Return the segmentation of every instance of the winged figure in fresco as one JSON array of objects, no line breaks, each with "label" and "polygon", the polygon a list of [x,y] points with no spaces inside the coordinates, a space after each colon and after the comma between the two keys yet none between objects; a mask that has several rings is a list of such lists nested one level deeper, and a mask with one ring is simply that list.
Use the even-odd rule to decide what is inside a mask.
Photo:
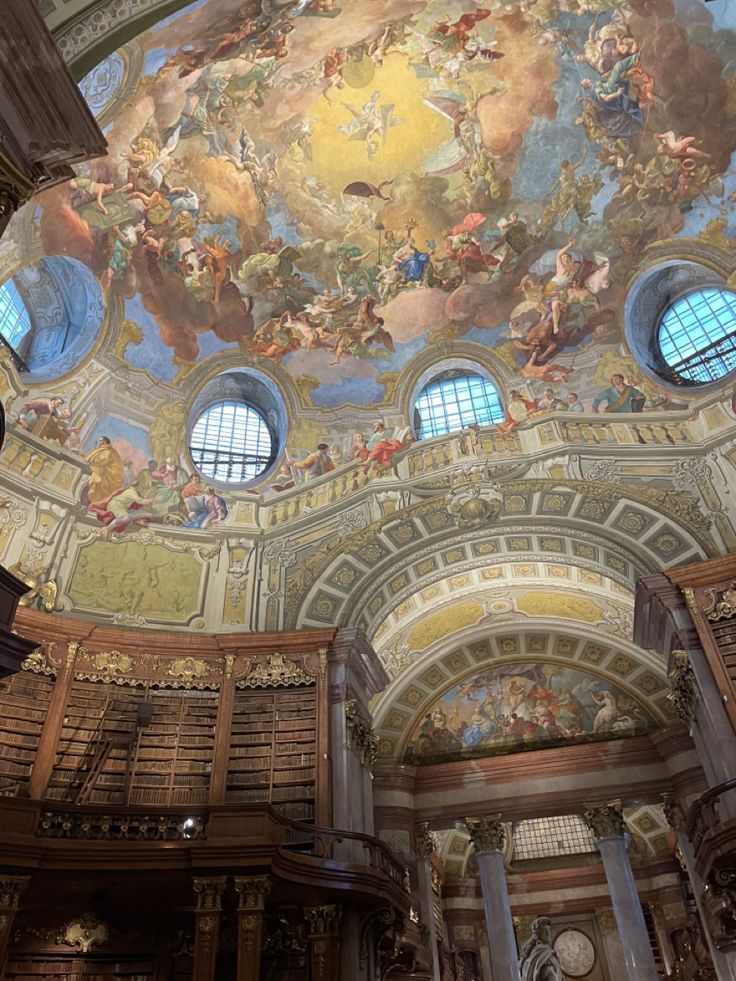
[{"label": "winged figure in fresco", "polygon": [[358,140],[367,143],[369,160],[373,157],[377,151],[380,139],[385,146],[391,128],[403,124],[404,120],[394,116],[394,104],[379,105],[380,91],[376,90],[367,102],[360,109],[348,103],[341,103],[353,117],[353,121],[337,126],[337,132],[344,134],[351,140]]}]

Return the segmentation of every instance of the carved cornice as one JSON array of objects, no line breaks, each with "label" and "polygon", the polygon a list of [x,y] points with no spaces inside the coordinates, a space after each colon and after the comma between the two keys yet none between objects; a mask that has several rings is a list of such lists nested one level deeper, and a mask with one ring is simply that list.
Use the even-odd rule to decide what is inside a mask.
[{"label": "carved cornice", "polygon": [[361,713],[356,700],[347,700],[345,704],[345,712],[347,732],[347,739],[349,747],[355,751],[364,766],[372,766],[375,761],[378,750],[378,740],[374,733],[372,721]]},{"label": "carved cornice", "polygon": [[499,814],[491,817],[471,818],[466,818],[465,822],[473,844],[478,854],[489,852],[502,852],[504,848],[506,839],[506,833],[504,825]]},{"label": "carved cornice", "polygon": [[602,840],[624,836],[626,828],[623,816],[623,809],[620,801],[612,801],[604,804],[592,804],[587,806],[584,812],[585,820],[597,840]]},{"label": "carved cornice", "polygon": [[415,827],[414,836],[414,841],[416,853],[421,857],[430,860],[436,849],[435,838],[431,830],[429,823],[423,822]]},{"label": "carved cornice", "polygon": [[672,705],[678,717],[688,728],[692,726],[695,718],[696,707],[700,694],[688,653],[683,650],[674,650],[671,656],[672,667],[668,673],[671,689],[667,696],[668,700]]}]

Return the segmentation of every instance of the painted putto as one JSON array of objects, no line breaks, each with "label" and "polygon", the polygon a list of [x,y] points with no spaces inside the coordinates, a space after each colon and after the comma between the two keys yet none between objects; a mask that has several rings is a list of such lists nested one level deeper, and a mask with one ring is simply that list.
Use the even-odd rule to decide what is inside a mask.
[{"label": "painted putto", "polygon": [[413,732],[405,754],[405,762],[426,764],[542,748],[560,744],[643,734],[655,726],[652,718],[633,697],[614,684],[583,671],[560,665],[531,662],[505,664],[461,682],[434,702],[425,713]]}]

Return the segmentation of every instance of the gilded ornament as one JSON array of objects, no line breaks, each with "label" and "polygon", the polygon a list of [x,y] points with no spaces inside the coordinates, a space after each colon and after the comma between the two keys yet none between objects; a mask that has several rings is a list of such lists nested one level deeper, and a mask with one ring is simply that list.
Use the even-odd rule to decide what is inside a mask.
[{"label": "gilded ornament", "polygon": [[688,653],[683,650],[674,650],[672,654],[672,667],[668,674],[671,689],[667,697],[679,719],[689,728],[694,724],[697,703],[699,698],[699,691]]},{"label": "gilded ornament", "polygon": [[48,663],[44,649],[40,647],[30,653],[26,659],[21,664],[21,670],[48,676],[55,676],[55,669]]},{"label": "gilded ornament", "polygon": [[58,590],[56,581],[52,579],[46,579],[43,567],[43,559],[41,558],[29,565],[22,560],[9,567],[8,571],[27,586],[29,590],[19,599],[19,605],[23,607],[35,605],[46,612],[50,613],[55,609]]},{"label": "gilded ornament", "polygon": [[235,877],[234,882],[237,895],[238,893],[240,910],[264,910],[266,897],[271,890],[271,883],[268,876],[256,876],[254,877]]},{"label": "gilded ornament", "polygon": [[584,819],[598,841],[623,836],[627,827],[624,822],[622,805],[620,801],[612,801],[602,804],[592,804],[587,806],[584,812]]},{"label": "gilded ornament", "polygon": [[375,761],[378,750],[378,740],[374,733],[372,722],[361,713],[356,700],[350,700],[345,702],[345,712],[348,746],[355,751],[363,765],[370,767]]},{"label": "gilded ornament", "polygon": [[287,659],[281,654],[274,654],[263,660],[257,660],[248,672],[245,678],[238,682],[237,688],[254,688],[287,687],[312,684],[314,679],[297,663]]},{"label": "gilded ornament", "polygon": [[[227,883],[227,876],[197,878],[192,879],[193,888],[197,896],[197,912],[212,911],[221,911],[221,899]],[[204,928],[200,924],[200,930]]]},{"label": "gilded ornament", "polygon": [[489,817],[473,818],[466,818],[465,822],[472,842],[477,853],[481,854],[494,851],[503,852],[507,833],[499,815]]},{"label": "gilded ornament", "polygon": [[94,947],[104,946],[109,937],[109,930],[106,924],[92,916],[88,916],[78,920],[72,921],[64,928],[63,943],[71,947],[75,947],[82,953],[87,953]]},{"label": "gilded ornament", "polygon": [[727,588],[722,590],[715,588],[706,589],[705,593],[710,600],[710,604],[704,611],[709,621],[716,622],[723,619],[729,619],[736,616],[736,581],[732,581]]},{"label": "gilded ornament", "polygon": [[175,659],[166,673],[171,677],[180,678],[186,682],[190,682],[195,679],[202,678],[207,672],[207,666],[204,661],[190,657]]},{"label": "gilded ornament", "polygon": [[414,836],[415,850],[419,856],[426,859],[430,859],[436,850],[435,838],[431,830],[429,823],[424,822],[416,826]]}]

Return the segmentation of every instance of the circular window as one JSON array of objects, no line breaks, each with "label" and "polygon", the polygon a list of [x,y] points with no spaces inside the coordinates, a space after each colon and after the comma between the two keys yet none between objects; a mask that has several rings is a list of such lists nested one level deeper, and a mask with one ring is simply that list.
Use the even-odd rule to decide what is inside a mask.
[{"label": "circular window", "polygon": [[414,404],[414,427],[418,439],[426,439],[446,434],[475,425],[486,426],[503,421],[504,413],[498,391],[491,381],[479,374],[458,371],[443,373],[423,387]]},{"label": "circular window", "polygon": [[679,384],[696,385],[718,381],[736,369],[736,294],[717,288],[704,288],[687,294],[679,298],[666,309],[661,319],[658,334],[659,349],[671,381]]},{"label": "circular window", "polygon": [[263,415],[253,406],[241,402],[223,401],[211,405],[198,417],[192,429],[190,439],[190,452],[194,465],[205,477],[224,483],[242,484],[258,477],[272,464],[275,456],[272,434]]}]

